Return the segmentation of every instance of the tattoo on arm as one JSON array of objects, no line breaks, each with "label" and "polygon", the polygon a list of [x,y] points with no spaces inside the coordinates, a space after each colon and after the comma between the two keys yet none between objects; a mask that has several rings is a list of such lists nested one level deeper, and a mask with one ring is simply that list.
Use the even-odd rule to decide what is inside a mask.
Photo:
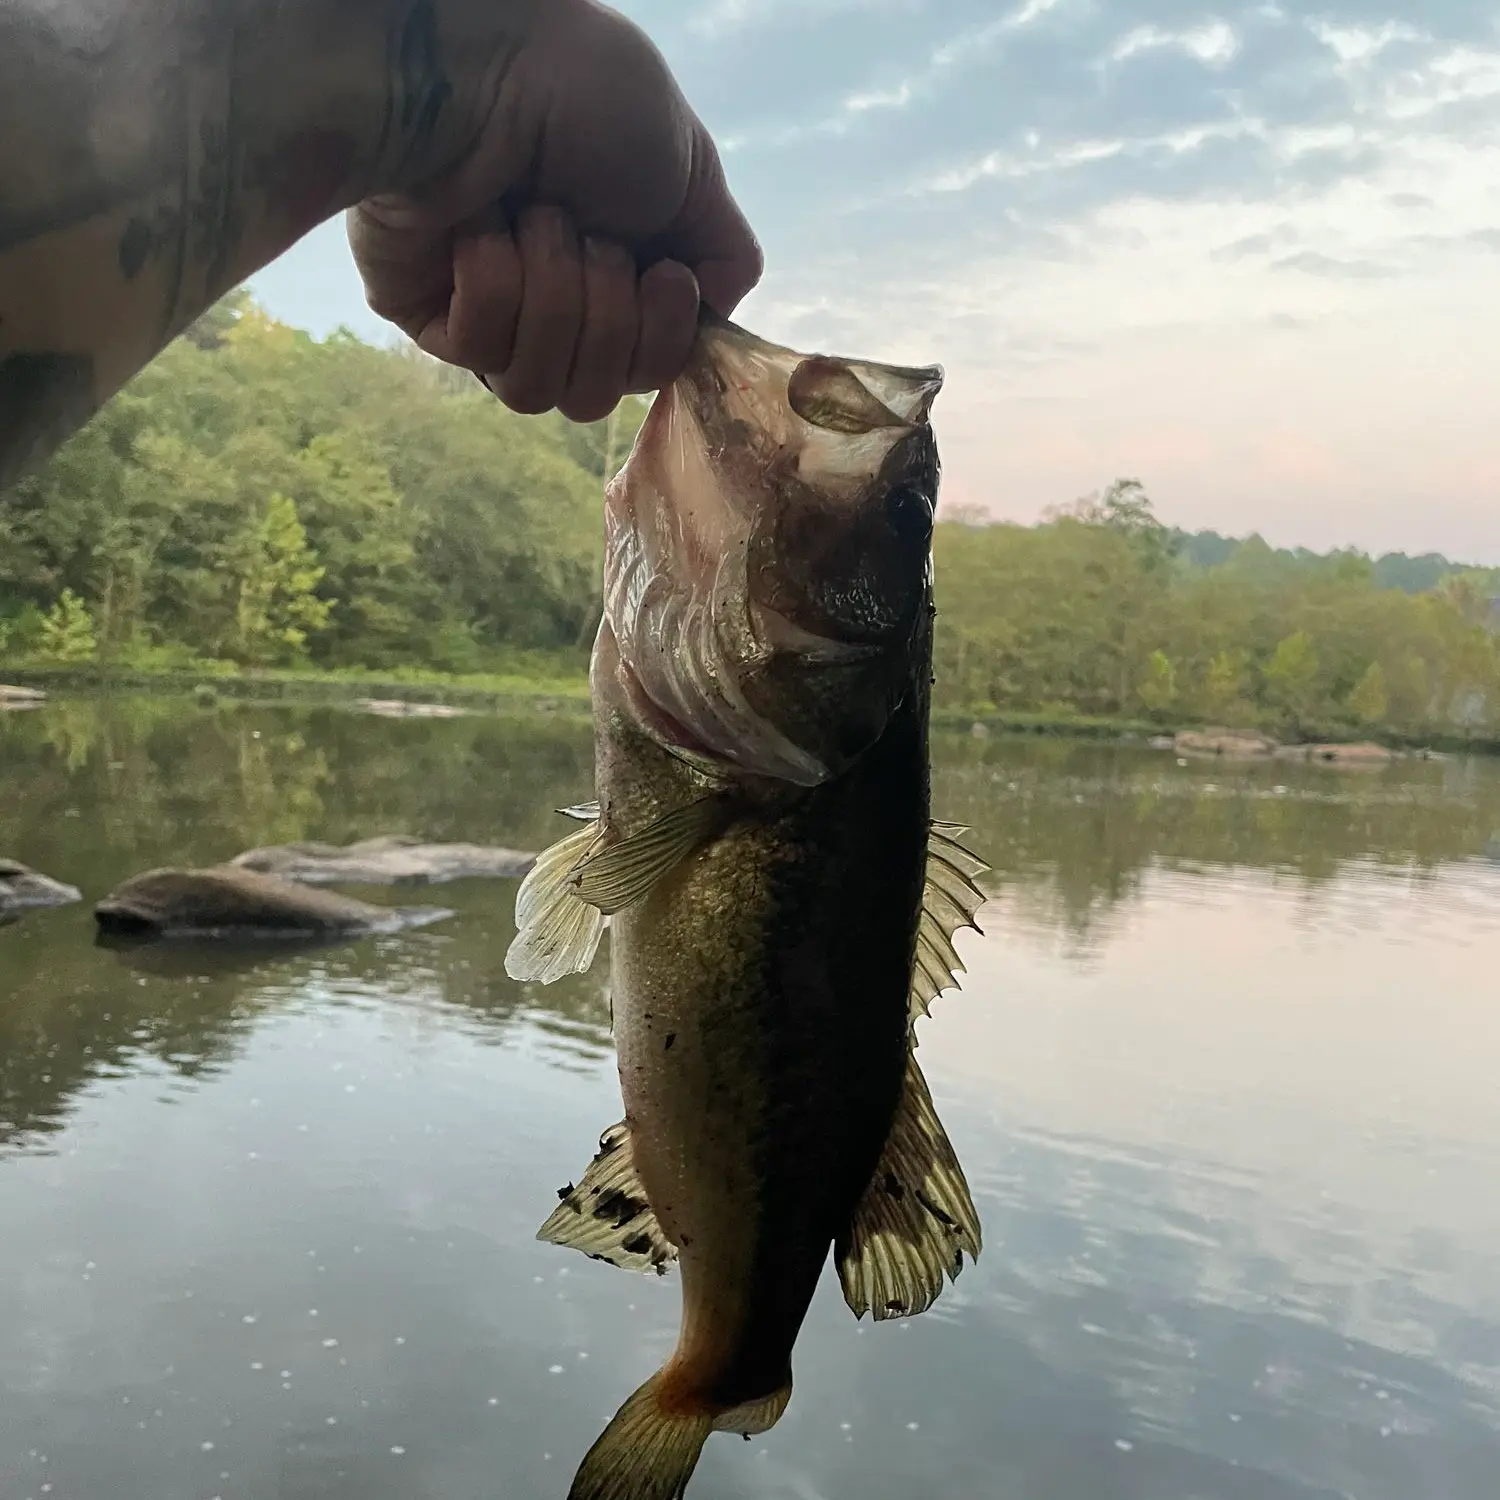
[{"label": "tattoo on arm", "polygon": [[[77,0],[0,0],[0,491],[43,461],[136,371],[217,299],[333,213],[367,195],[426,175],[455,142],[455,91],[443,29],[442,0],[305,0],[297,8],[271,0],[186,0],[101,9]],[[340,56],[325,72],[322,59],[332,49]]]},{"label": "tattoo on arm", "polygon": [[15,354],[0,359],[0,492],[46,458],[93,415],[95,408],[93,362],[87,356]]}]

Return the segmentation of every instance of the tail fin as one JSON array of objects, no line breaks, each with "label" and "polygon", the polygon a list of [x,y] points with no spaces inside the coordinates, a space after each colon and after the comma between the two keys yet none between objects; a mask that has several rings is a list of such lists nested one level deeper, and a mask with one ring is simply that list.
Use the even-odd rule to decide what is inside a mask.
[{"label": "tail fin", "polygon": [[626,1401],[587,1453],[574,1479],[567,1500],[681,1500],[715,1421],[713,1412],[671,1412],[664,1409],[661,1400],[662,1372],[656,1373]]}]

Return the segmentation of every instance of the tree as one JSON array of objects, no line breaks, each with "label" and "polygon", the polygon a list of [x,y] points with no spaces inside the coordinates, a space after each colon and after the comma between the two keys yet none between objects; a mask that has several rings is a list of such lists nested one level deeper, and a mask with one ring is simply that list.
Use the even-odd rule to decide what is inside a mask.
[{"label": "tree", "polygon": [[1262,671],[1262,675],[1267,702],[1297,729],[1311,717],[1318,669],[1317,655],[1310,638],[1305,631],[1298,630],[1280,641]]},{"label": "tree", "polygon": [[1375,724],[1385,719],[1389,709],[1389,699],[1383,669],[1378,661],[1372,661],[1346,700],[1350,712],[1362,723]]},{"label": "tree", "polygon": [[236,645],[241,659],[251,664],[274,664],[301,659],[309,635],[325,629],[333,602],[319,598],[315,592],[324,575],[290,497],[273,493],[246,549],[238,596]]},{"label": "tree", "polygon": [[1162,716],[1177,698],[1177,692],[1174,667],[1170,659],[1159,649],[1153,651],[1147,661],[1146,670],[1137,686],[1137,693],[1148,712],[1155,716]]},{"label": "tree", "polygon": [[92,661],[97,653],[97,644],[92,620],[85,602],[70,589],[64,589],[56,604],[46,613],[41,626],[41,654],[47,659],[61,663],[78,664]]},{"label": "tree", "polygon": [[1247,663],[1244,651],[1225,648],[1216,653],[1207,666],[1201,696],[1201,705],[1205,719],[1233,723],[1243,702]]}]

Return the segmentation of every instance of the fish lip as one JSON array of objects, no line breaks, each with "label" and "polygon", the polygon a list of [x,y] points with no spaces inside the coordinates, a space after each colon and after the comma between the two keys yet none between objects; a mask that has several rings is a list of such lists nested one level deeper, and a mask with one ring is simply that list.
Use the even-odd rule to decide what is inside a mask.
[{"label": "fish lip", "polygon": [[809,359],[827,360],[845,366],[899,421],[912,428],[927,423],[932,406],[946,381],[946,370],[939,362],[925,365],[904,365],[863,358],[796,350],[789,346],[775,343],[706,308],[700,310],[700,335],[712,358],[712,344],[718,340],[747,353],[757,353],[777,363],[791,362],[793,370]]}]

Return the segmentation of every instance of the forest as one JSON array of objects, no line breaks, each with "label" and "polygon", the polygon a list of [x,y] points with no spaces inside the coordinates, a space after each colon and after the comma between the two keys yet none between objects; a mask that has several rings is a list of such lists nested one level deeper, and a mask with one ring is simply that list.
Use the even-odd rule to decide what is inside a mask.
[{"label": "forest", "polygon": [[[509,414],[474,379],[407,348],[378,349],[343,331],[321,340],[272,320],[241,291],[222,301],[162,354],[39,474],[0,497],[0,674],[40,668],[220,676],[248,671],[539,676],[581,683],[598,612],[601,485],[626,457],[646,408],[634,399],[593,427]],[[1140,481],[1125,477],[1026,526],[958,513],[940,521],[934,542],[939,596],[935,702],[956,715],[1255,725],[1285,736],[1370,735],[1404,740],[1500,736],[1500,571],[1465,567],[1438,556],[1319,554],[1165,526]]]}]

